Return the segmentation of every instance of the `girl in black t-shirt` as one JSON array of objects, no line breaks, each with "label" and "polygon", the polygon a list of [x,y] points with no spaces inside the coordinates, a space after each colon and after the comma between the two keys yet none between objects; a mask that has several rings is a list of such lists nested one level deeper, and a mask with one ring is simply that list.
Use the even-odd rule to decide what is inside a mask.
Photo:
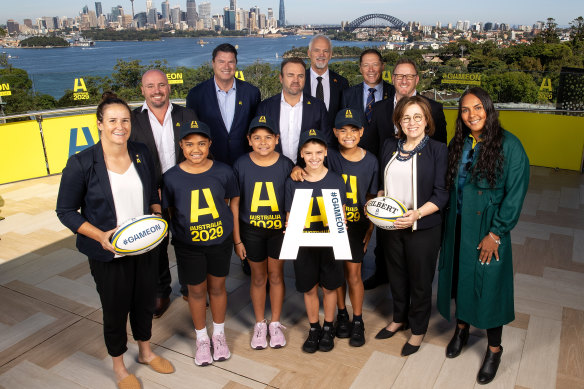
[{"label": "girl in black t-shirt", "polygon": [[[256,319],[251,344],[252,349],[264,349],[268,346],[267,337],[269,331],[269,343],[272,348],[285,347],[286,341],[280,319],[285,292],[283,276],[283,261],[278,260],[283,240],[283,229],[285,220],[284,201],[285,182],[291,171],[293,164],[291,160],[274,150],[280,137],[268,117],[258,116],[251,122],[247,138],[254,151],[240,157],[234,164],[233,168],[240,188],[241,197],[234,202],[234,213],[240,216],[235,218],[234,239],[235,251],[241,260],[248,259],[251,269],[250,293]],[[268,327],[265,318],[266,284],[268,279],[272,318]]]}]

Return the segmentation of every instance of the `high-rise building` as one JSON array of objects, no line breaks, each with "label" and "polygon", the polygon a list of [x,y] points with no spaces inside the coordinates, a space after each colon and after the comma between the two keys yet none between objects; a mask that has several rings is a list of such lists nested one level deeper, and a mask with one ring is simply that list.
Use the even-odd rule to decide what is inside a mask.
[{"label": "high-rise building", "polygon": [[198,8],[199,12],[198,13],[199,19],[203,21],[203,24],[204,28],[211,28],[211,3],[207,1],[208,2],[203,2],[199,4]]},{"label": "high-rise building", "polygon": [[123,14],[123,9],[119,4],[118,6],[112,7],[111,14],[111,20],[112,22],[116,22],[118,21],[118,17],[122,16],[124,13]]},{"label": "high-rise building", "polygon": [[88,6],[86,4],[82,9],[82,14],[87,14],[89,9],[88,10]]},{"label": "high-rise building", "polygon": [[146,0],[146,13],[148,14],[149,11],[152,7],[152,0]]},{"label": "high-rise building", "polygon": [[8,34],[17,33],[19,32],[19,26],[18,22],[14,21],[13,19],[9,19],[6,23]]},{"label": "high-rise building", "polygon": [[235,0],[230,0],[230,5],[229,10],[233,10],[236,11],[237,9],[237,1]]},{"label": "high-rise building", "polygon": [[165,21],[169,21],[170,19],[170,5],[169,0],[166,0],[161,3],[162,17]]},{"label": "high-rise building", "polygon": [[187,0],[187,24],[189,28],[196,28],[196,23],[198,19],[197,8],[196,1],[194,0]]},{"label": "high-rise building", "polygon": [[23,21],[25,26],[26,26],[31,29],[33,28],[32,20],[30,19],[24,19]]},{"label": "high-rise building", "polygon": [[96,16],[99,17],[102,13],[103,15],[102,6],[101,2],[95,2],[95,8]]},{"label": "high-rise building", "polygon": [[471,21],[465,20],[463,24],[463,29],[464,31],[468,31],[470,28],[470,22]]},{"label": "high-rise building", "polygon": [[285,27],[286,23],[285,18],[285,11],[284,0],[280,0],[279,7],[279,15],[278,26],[281,27]]},{"label": "high-rise building", "polygon": [[158,19],[157,14],[157,12],[156,8],[150,8],[148,12],[147,13],[147,24],[152,25],[156,25]]},{"label": "high-rise building", "polygon": [[176,6],[172,8],[170,14],[170,20],[172,24],[180,24],[181,20],[181,15],[180,6]]},{"label": "high-rise building", "polygon": [[229,30],[235,30],[236,28],[236,11],[230,9],[226,7],[224,9],[224,27]]},{"label": "high-rise building", "polygon": [[463,29],[464,24],[463,21],[458,20],[456,24],[456,25],[455,29],[460,31],[464,30]]}]

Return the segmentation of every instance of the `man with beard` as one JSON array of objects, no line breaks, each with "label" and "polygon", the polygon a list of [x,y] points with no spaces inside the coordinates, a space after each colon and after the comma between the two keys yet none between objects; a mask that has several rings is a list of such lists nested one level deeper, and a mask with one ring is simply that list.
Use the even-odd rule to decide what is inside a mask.
[{"label": "man with beard", "polygon": [[295,163],[297,162],[300,133],[312,129],[319,130],[328,143],[332,142],[332,131],[327,122],[327,113],[324,102],[311,96],[304,95],[303,91],[305,82],[306,68],[304,61],[296,57],[284,59],[281,64],[281,72],[279,78],[282,85],[282,92],[263,101],[259,104],[257,115],[263,115],[271,119],[280,135],[280,141],[276,148],[277,151],[281,152]]},{"label": "man with beard", "polygon": [[329,127],[333,128],[336,113],[341,109],[342,95],[343,90],[349,88],[348,80],[335,72],[329,69],[329,62],[332,56],[332,44],[329,38],[324,35],[316,35],[311,39],[307,53],[311,61],[310,68],[306,71],[304,91],[305,95],[316,97],[324,102],[327,109],[327,122]]},{"label": "man with beard", "polygon": [[[155,181],[159,189],[162,187],[162,174],[185,158],[179,146],[180,123],[188,121],[198,120],[196,114],[191,110],[170,102],[170,95],[171,89],[166,74],[156,68],[145,72],[142,78],[141,90],[145,100],[144,104],[132,111],[132,127],[130,140],[146,144],[152,156],[155,166]],[[158,318],[164,313],[170,304],[171,280],[167,250],[169,240],[168,235],[159,246],[159,257],[158,261],[159,279],[154,317]],[[187,291],[181,287],[181,291],[185,296]],[[162,215],[168,220],[167,215]]]}]

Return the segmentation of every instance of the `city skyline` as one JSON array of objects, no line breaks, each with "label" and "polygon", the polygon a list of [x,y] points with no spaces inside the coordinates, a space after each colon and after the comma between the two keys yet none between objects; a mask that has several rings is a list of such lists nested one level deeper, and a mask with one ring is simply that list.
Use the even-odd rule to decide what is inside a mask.
[{"label": "city skyline", "polygon": [[[339,24],[343,21],[350,21],[360,16],[371,13],[382,13],[391,15],[405,22],[418,21],[425,25],[434,25],[439,21],[443,25],[461,20],[468,20],[472,23],[488,21],[513,25],[531,25],[540,20],[544,21],[549,17],[554,18],[559,26],[567,27],[572,20],[584,14],[584,8],[581,4],[581,0],[562,0],[558,3],[540,0],[511,2],[500,0],[494,0],[489,3],[489,7],[485,6],[472,9],[468,7],[460,7],[460,3],[452,0],[444,0],[438,4],[429,0],[362,0],[357,7],[355,0],[322,0],[317,3],[310,0],[285,0],[286,19],[289,24]],[[24,18],[36,19],[44,16],[75,17],[85,5],[91,10],[95,10],[95,1],[79,1],[78,7],[72,6],[78,0],[54,0],[50,2],[35,0],[28,0],[26,9],[17,3],[11,2],[3,5],[3,15],[6,19],[0,20],[3,25],[10,18],[22,24]],[[267,13],[267,8],[272,8],[276,16],[278,13],[280,0],[239,0],[237,4],[238,8],[248,9],[255,6],[259,7],[262,13]],[[126,13],[131,14],[131,0],[101,0],[102,8],[105,14],[110,13],[113,6],[121,5]],[[222,13],[224,7],[229,7],[230,0],[210,1],[212,14]],[[145,12],[147,0],[134,0],[135,13]],[[171,8],[178,5],[186,12],[186,0],[169,0]],[[152,0],[152,7],[161,13],[163,0]],[[305,11],[312,8],[311,14]],[[203,1],[197,1],[197,5]]]}]

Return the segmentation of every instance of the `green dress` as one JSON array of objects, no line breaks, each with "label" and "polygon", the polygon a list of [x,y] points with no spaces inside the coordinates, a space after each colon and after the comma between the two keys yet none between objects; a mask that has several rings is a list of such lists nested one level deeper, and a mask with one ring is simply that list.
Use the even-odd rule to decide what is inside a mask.
[{"label": "green dress", "polygon": [[[485,179],[479,181],[467,180],[462,190],[461,223],[461,236],[459,256],[459,269],[455,317],[481,329],[488,329],[504,325],[514,320],[513,270],[510,231],[517,224],[529,181],[529,160],[519,139],[507,131],[503,131],[503,172],[492,189]],[[445,224],[438,268],[439,276],[437,303],[438,310],[446,319],[450,321],[452,283],[458,196],[458,176],[451,187],[449,204],[445,216]],[[478,245],[490,231],[499,236],[501,241],[498,251],[500,260],[496,261],[494,257],[489,265],[480,263]]]}]

